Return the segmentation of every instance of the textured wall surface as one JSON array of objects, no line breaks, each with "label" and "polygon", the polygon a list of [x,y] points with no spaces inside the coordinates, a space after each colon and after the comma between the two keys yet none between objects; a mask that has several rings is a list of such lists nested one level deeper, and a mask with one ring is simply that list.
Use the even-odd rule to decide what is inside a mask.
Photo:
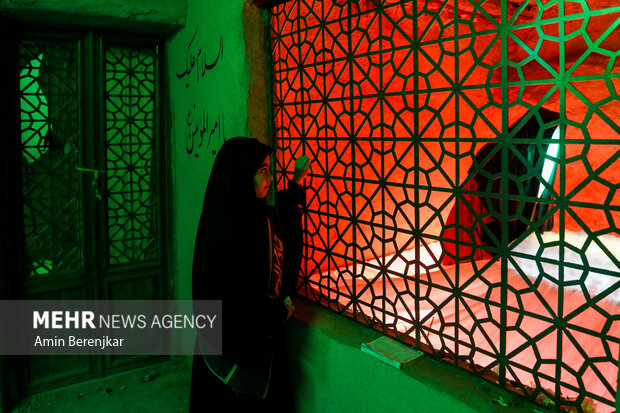
[{"label": "textured wall surface", "polygon": [[379,332],[357,324],[328,310],[296,298],[296,318],[289,323],[290,381],[294,391],[298,413],[327,412],[389,412],[393,413],[416,412],[497,412],[512,413],[537,411],[535,405],[466,372],[426,356],[404,369],[399,370],[362,352],[360,346],[362,342],[369,342],[380,336]]},{"label": "textured wall surface", "polygon": [[[259,71],[254,71],[253,61],[258,61],[260,65],[265,65],[265,50],[259,50],[249,61],[246,51],[246,36],[252,41],[253,36],[263,36],[263,23],[260,13],[252,6],[244,6],[244,0],[217,2],[202,0],[189,0],[186,26],[167,43],[168,65],[170,80],[170,98],[172,118],[171,141],[172,146],[173,212],[174,238],[176,246],[173,257],[176,263],[175,279],[178,298],[191,298],[191,270],[194,242],[205,189],[216,154],[226,138],[254,135],[266,137],[264,127],[261,133],[255,133],[249,122],[249,89],[252,82],[253,96],[265,96],[267,92],[261,90],[266,81],[264,67]],[[255,105],[254,112],[269,109],[266,102],[259,107]],[[260,39],[255,39],[254,48],[261,47]],[[244,19],[248,23],[248,37],[244,26]],[[261,115],[264,125],[268,117]],[[251,121],[254,126],[261,122]]]},{"label": "textured wall surface", "polygon": [[244,5],[243,15],[247,62],[249,66],[248,113],[248,124],[250,135],[257,138],[267,144],[271,144],[271,135],[270,131],[271,117],[270,103],[271,99],[271,89],[270,84],[271,76],[269,63],[271,58],[269,54],[270,47],[266,39],[267,13],[246,1]]},{"label": "textured wall surface", "polygon": [[112,0],[99,1],[91,0],[0,0],[0,16],[12,17],[37,22],[55,24],[76,24],[88,26],[99,26],[120,27],[128,29],[139,29],[143,31],[151,31],[162,34],[173,32],[185,23],[186,0],[173,1],[161,0],[134,0],[130,1]]}]

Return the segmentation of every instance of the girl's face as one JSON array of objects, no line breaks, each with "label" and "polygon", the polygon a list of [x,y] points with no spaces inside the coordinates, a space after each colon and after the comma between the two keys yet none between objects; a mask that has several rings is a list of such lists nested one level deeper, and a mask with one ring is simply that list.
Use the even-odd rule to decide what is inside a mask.
[{"label": "girl's face", "polygon": [[259,168],[254,176],[253,180],[254,186],[256,193],[257,198],[265,198],[269,189],[271,182],[273,178],[270,171],[270,156],[268,155],[263,162]]}]

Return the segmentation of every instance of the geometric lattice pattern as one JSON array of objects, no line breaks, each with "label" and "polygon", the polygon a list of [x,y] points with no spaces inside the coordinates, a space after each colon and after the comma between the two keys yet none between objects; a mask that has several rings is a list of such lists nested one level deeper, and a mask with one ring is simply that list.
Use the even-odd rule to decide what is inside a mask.
[{"label": "geometric lattice pattern", "polygon": [[83,256],[82,207],[80,196],[81,177],[77,169],[80,160],[77,148],[78,127],[77,42],[55,42],[30,40],[20,43],[19,53],[20,65],[20,111],[22,147],[22,186],[25,241],[25,263],[27,274],[34,275],[66,273],[81,269]]},{"label": "geometric lattice pattern", "polygon": [[155,94],[155,49],[151,48],[134,49],[114,47],[108,47],[105,53],[105,100],[107,175],[107,191],[109,251],[110,265],[158,260],[159,256],[158,235],[159,230],[157,226],[159,211],[156,187],[156,164],[154,160],[156,155]]},{"label": "geometric lattice pattern", "polygon": [[[537,402],[560,409],[612,411],[615,405],[620,347],[620,139],[620,8],[616,1],[525,1],[297,0],[277,7],[271,18],[274,86],[273,95],[278,185],[292,175],[294,160],[304,153],[313,158],[305,217],[305,257],[301,274],[300,293],[339,312],[454,363]],[[534,132],[522,132],[531,120]]]}]

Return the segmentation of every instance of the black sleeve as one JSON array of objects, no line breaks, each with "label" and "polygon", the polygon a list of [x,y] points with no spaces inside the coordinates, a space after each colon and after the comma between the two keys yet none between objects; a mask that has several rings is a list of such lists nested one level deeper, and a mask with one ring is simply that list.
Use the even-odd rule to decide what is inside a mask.
[{"label": "black sleeve", "polygon": [[297,282],[301,268],[302,246],[302,213],[306,205],[306,196],[304,187],[290,180],[287,189],[278,192],[276,206],[279,212],[282,229],[282,233],[285,250],[284,259],[283,297],[291,296],[296,292]]}]

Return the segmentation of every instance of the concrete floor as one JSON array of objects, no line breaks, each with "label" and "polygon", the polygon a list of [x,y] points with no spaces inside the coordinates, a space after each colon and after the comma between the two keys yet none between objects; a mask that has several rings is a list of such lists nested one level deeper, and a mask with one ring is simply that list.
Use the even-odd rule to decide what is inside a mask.
[{"label": "concrete floor", "polygon": [[[180,360],[161,364],[72,385],[26,398],[11,413],[33,413],[37,412],[48,413],[157,413],[161,412],[180,413],[188,413],[191,370],[191,363]],[[497,394],[507,392],[493,386],[485,386],[485,399],[478,402],[478,408],[471,410],[480,413],[543,413],[551,410],[525,402],[512,393],[505,398],[507,405],[497,404]],[[427,412],[424,407],[412,407],[410,412]],[[438,409],[435,413],[443,413],[451,410]],[[318,409],[323,413],[331,410]]]},{"label": "concrete floor", "polygon": [[189,394],[191,371],[191,365],[183,361],[165,363],[107,377],[88,381],[26,398],[14,409],[12,413],[32,413],[36,412],[53,413],[83,412],[94,413],[141,413],[154,412],[187,413],[189,405]]}]

